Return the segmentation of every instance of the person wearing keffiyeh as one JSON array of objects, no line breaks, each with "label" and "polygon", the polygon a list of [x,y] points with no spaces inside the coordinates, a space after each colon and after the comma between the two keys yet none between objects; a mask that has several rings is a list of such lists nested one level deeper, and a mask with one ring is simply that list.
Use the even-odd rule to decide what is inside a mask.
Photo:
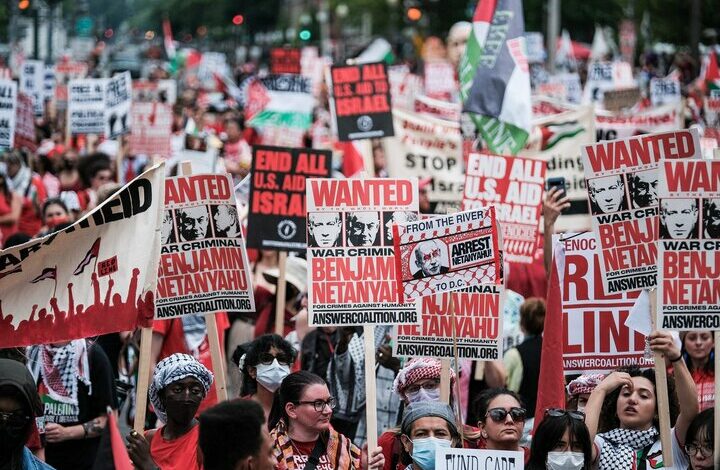
[{"label": "person wearing keffiyeh", "polygon": [[128,437],[128,449],[130,457],[137,468],[142,470],[158,468],[162,470],[198,470],[202,468],[201,458],[198,452],[199,428],[196,416],[201,402],[208,392],[214,378],[212,373],[196,359],[188,354],[176,353],[164,359],[157,364],[149,389],[149,398],[159,419],[166,424],[158,429],[147,431],[143,437],[133,430]]},{"label": "person wearing keffiyeh", "polygon": [[650,348],[664,356],[666,365],[672,364],[674,377],[668,377],[668,391],[670,422],[675,425],[671,430],[671,448],[664,451],[672,453],[673,467],[665,466],[659,437],[658,402],[656,398],[655,376],[653,370],[623,369],[611,373],[593,390],[585,408],[587,427],[594,442],[593,461],[600,470],[610,470],[640,468],[662,468],[685,469],[689,463],[683,448],[688,428],[699,409],[695,385],[679,350],[669,332],[655,331],[648,337]]}]

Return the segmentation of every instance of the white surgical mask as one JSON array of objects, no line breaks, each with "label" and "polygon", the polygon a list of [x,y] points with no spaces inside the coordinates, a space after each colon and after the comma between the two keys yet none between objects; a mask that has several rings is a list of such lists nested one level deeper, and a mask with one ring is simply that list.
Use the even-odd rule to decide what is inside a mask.
[{"label": "white surgical mask", "polygon": [[547,470],[581,470],[584,465],[584,454],[581,452],[549,452],[547,459]]},{"label": "white surgical mask", "polygon": [[258,383],[268,390],[273,393],[278,389],[285,377],[289,375],[290,371],[289,366],[280,364],[277,359],[274,359],[272,363],[268,365],[260,363],[256,367],[256,379]]},{"label": "white surgical mask", "polygon": [[409,403],[412,403],[428,401],[434,401],[436,402],[440,400],[440,391],[439,387],[437,388],[428,390],[421,388],[416,392],[407,394],[407,396]]}]

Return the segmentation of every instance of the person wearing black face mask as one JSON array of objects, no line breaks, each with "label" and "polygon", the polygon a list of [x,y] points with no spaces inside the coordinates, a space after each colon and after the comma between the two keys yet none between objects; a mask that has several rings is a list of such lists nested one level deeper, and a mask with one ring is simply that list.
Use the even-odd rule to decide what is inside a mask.
[{"label": "person wearing black face mask", "polygon": [[0,359],[0,470],[53,470],[53,468],[35,457],[24,445],[32,430],[32,420],[42,415],[43,409],[32,375],[24,365],[16,361],[8,359]]},{"label": "person wearing black face mask", "polygon": [[165,358],[157,364],[149,390],[150,400],[160,420],[167,424],[157,429],[146,432],[144,437],[133,430],[128,437],[128,449],[130,457],[137,469],[144,470],[152,470],[158,468],[165,470],[185,469],[190,470],[200,470],[202,465],[198,449],[199,430],[198,421],[195,417],[201,402],[207,393],[213,380],[213,374],[191,355],[177,353]]}]

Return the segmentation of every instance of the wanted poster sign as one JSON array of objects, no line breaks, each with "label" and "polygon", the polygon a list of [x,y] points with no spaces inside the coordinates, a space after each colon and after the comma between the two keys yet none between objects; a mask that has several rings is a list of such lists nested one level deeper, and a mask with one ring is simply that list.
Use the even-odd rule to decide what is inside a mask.
[{"label": "wanted poster sign", "polygon": [[168,159],[172,155],[171,140],[173,115],[171,106],[167,104],[146,102],[133,103],[131,110],[133,126],[131,130],[129,142],[131,154],[158,155]]},{"label": "wanted poster sign", "polygon": [[21,66],[19,86],[19,91],[30,96],[33,100],[34,114],[37,117],[42,116],[44,112],[44,93],[45,71],[45,65],[42,61],[32,60],[25,60]]},{"label": "wanted poster sign", "polygon": [[306,178],[329,178],[332,156],[332,151],[262,146],[254,146],[253,151],[250,186],[247,245],[252,248],[290,251],[305,250],[307,246],[306,231]]},{"label": "wanted poster sign", "polygon": [[653,359],[645,357],[645,336],[627,327],[625,323],[640,291],[622,292],[606,295],[603,285],[601,271],[602,263],[597,241],[593,233],[587,232],[578,234],[568,233],[554,236],[554,242],[560,242],[564,250],[564,269],[560,279],[562,299],[563,329],[563,369],[566,376],[588,373],[608,373],[620,367],[637,366],[642,368],[653,366]]},{"label": "wanted poster sign", "polygon": [[124,72],[107,80],[105,86],[105,126],[104,135],[111,140],[119,136],[130,132],[131,124],[131,119],[130,110],[132,99],[132,82],[130,72]]},{"label": "wanted poster sign", "polygon": [[[393,356],[451,358],[455,357],[454,345],[457,345],[457,353],[459,358],[475,360],[494,360],[501,357],[503,344],[502,310],[501,306],[503,289],[502,285],[476,285],[462,290],[437,294],[423,297],[415,303],[422,322],[420,325],[398,325],[395,329]],[[452,296],[452,309],[450,309],[450,300]]]},{"label": "wanted poster sign", "polygon": [[73,135],[80,134],[103,134],[105,131],[105,92],[104,79],[81,79],[77,80],[71,80],[68,86],[68,107],[69,119],[68,124]]},{"label": "wanted poster sign", "polygon": [[13,148],[14,142],[16,122],[17,104],[17,84],[12,80],[0,80],[0,149],[9,149]]},{"label": "wanted poster sign", "polygon": [[234,311],[243,312],[254,311],[254,300],[252,287],[250,283],[250,270],[240,228],[231,177],[226,174],[198,174],[165,179],[165,208],[160,226],[162,243],[158,275],[156,319],[168,319],[190,314],[203,314],[221,311]]},{"label": "wanted poster sign", "polygon": [[161,221],[163,203],[164,167],[155,166],[127,184],[97,208],[69,227],[61,231],[0,252],[0,290],[2,297],[0,308],[0,348],[59,342],[149,326],[153,317],[160,245],[158,227]]},{"label": "wanted poster sign", "polygon": [[501,249],[494,206],[416,221],[393,225],[394,240],[396,257],[397,287],[401,301],[412,300],[439,292],[445,292],[481,284],[495,284],[502,276]]},{"label": "wanted poster sign", "polygon": [[659,249],[659,268],[660,278],[657,301],[657,324],[661,329],[682,330],[720,330],[720,285],[718,273],[720,266],[720,160],[703,160],[699,148],[695,146],[695,152],[688,151],[674,157],[667,158],[661,162]]},{"label": "wanted poster sign", "polygon": [[390,91],[386,63],[373,63],[349,66],[333,66],[330,72],[331,110],[339,141],[388,137],[394,135],[393,122],[391,110]]},{"label": "wanted poster sign", "polygon": [[419,324],[420,318],[413,303],[403,304],[396,286],[395,253],[397,246],[393,244],[393,224],[406,221],[418,221],[418,183],[416,179],[319,179],[309,178],[306,183],[307,227],[307,251],[309,287],[308,300],[309,325],[314,326],[379,324]]},{"label": "wanted poster sign", "polygon": [[281,47],[277,48],[272,48],[270,52],[270,74],[301,74],[302,70],[301,63],[301,49],[297,48],[290,48]]},{"label": "wanted poster sign", "polygon": [[524,453],[521,451],[508,451],[481,449],[443,448],[438,448],[435,454],[434,470],[522,470],[525,468],[524,459]]},{"label": "wanted poster sign", "polygon": [[14,144],[15,148],[27,148],[34,152],[37,147],[35,128],[35,123],[33,107],[33,98],[23,93],[18,93],[17,98]]},{"label": "wanted poster sign", "polygon": [[582,151],[594,231],[598,239],[602,262],[601,270],[606,293],[610,294],[633,290],[640,290],[655,287],[656,279],[658,212],[658,162],[664,158],[683,158],[701,151],[697,131],[681,130],[674,132],[648,135],[600,143],[584,147]]},{"label": "wanted poster sign", "polygon": [[495,207],[497,220],[502,230],[504,253],[505,259],[511,262],[532,263],[537,247],[541,206],[543,197],[546,166],[545,162],[536,159],[480,153],[471,153],[468,158],[463,196],[463,211],[491,205]]},{"label": "wanted poster sign", "polygon": [[464,179],[462,139],[459,123],[438,119],[415,113],[394,109],[393,114],[396,133],[394,137],[381,140],[387,160],[387,169],[390,176],[395,178],[414,176],[421,178],[432,176],[432,181],[428,190],[428,195],[434,213],[442,214],[457,211],[460,206],[462,190]]}]

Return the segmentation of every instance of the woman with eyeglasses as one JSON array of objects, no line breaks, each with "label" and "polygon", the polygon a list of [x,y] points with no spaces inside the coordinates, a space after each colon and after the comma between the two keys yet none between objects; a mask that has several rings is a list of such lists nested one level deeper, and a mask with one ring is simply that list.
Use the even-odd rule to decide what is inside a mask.
[{"label": "woman with eyeglasses", "polygon": [[[600,470],[613,470],[631,468],[644,465],[648,468],[662,468],[663,458],[659,433],[658,405],[656,395],[655,375],[652,369],[640,370],[635,367],[612,372],[593,390],[586,406],[586,424],[593,440],[593,460]],[[695,384],[678,348],[669,332],[655,331],[648,336],[650,348],[664,355],[667,365],[672,364],[674,377],[667,377],[670,421],[674,426],[671,431],[671,446],[674,468],[687,469],[688,460],[683,449],[688,428],[699,409]]]},{"label": "woman with eyeglasses", "polygon": [[289,342],[278,335],[268,334],[259,337],[253,341],[237,348],[234,357],[242,376],[242,384],[240,396],[246,399],[251,399],[259,403],[263,408],[266,418],[270,415],[275,392],[283,381],[290,373],[291,368],[296,358],[296,351]]},{"label": "woman with eyeglasses", "polygon": [[592,465],[592,446],[587,428],[584,422],[585,416],[583,412],[551,408],[545,411],[544,417],[536,429],[532,442],[529,461],[526,466],[526,470],[589,470]]},{"label": "woman with eyeglasses", "polygon": [[694,418],[688,429],[685,450],[690,460],[690,465],[688,468],[692,470],[709,470],[713,468],[714,462],[714,408],[710,408],[703,411]]},{"label": "woman with eyeglasses", "polygon": [[333,409],[337,403],[335,398],[331,396],[324,380],[315,374],[305,371],[298,371],[287,376],[283,381],[276,395],[269,421],[274,454],[277,460],[276,470],[378,470],[382,468],[384,459],[380,449],[374,449],[369,460],[366,449],[361,450],[346,437],[334,430],[330,424]]},{"label": "woman with eyeglasses", "polygon": [[486,389],[477,399],[477,414],[480,418],[478,424],[484,443],[484,448],[493,450],[514,451],[524,451],[526,462],[529,457],[529,449],[519,445],[522,435],[527,413],[521,398],[517,393],[503,388]]}]

